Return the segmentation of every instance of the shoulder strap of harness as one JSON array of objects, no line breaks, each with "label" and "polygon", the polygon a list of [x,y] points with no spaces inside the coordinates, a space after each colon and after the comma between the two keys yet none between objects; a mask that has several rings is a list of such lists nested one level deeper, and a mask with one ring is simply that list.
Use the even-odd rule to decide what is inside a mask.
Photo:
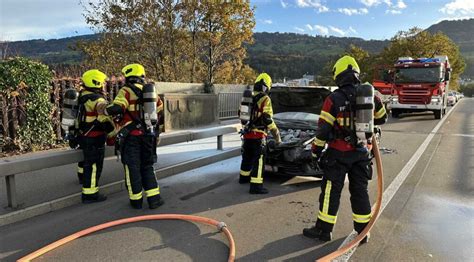
[{"label": "shoulder strap of harness", "polygon": [[259,118],[257,116],[260,109],[258,105],[258,101],[262,98],[266,96],[266,94],[264,93],[260,93],[252,97],[253,101],[253,106],[251,114],[250,125],[251,126],[254,128],[260,128],[261,130],[261,125],[257,122],[259,122]]},{"label": "shoulder strap of harness", "polygon": [[[340,127],[340,131],[336,133],[336,137],[340,138],[347,142],[352,144],[355,147],[357,143],[357,137],[355,131],[355,111],[356,107],[355,102],[355,98],[351,98],[351,94],[349,94],[345,89],[339,88],[334,92],[338,92],[343,94],[345,98],[345,111],[344,111],[342,124],[341,126],[337,120],[336,122]],[[349,120],[349,128],[346,127],[347,120]],[[346,117],[346,113],[349,113],[349,118]],[[357,86],[353,87],[357,89]]]},{"label": "shoulder strap of harness", "polygon": [[80,91],[80,95],[78,101],[79,106],[78,121],[78,125],[80,132],[84,133],[89,131],[92,130],[92,129],[95,124],[96,123],[86,123],[86,113],[85,104],[88,100],[95,101],[98,99],[104,97],[100,94],[94,93],[82,95],[82,91]]},{"label": "shoulder strap of harness", "polygon": [[[137,105],[139,106],[139,115],[142,116],[143,116],[143,91],[136,87],[132,84],[133,85],[127,85],[135,94],[138,98],[136,104]],[[127,113],[135,124],[135,128],[140,129],[144,126],[141,119],[139,119],[135,116],[132,114],[131,114],[129,110],[126,110],[126,115]]]}]

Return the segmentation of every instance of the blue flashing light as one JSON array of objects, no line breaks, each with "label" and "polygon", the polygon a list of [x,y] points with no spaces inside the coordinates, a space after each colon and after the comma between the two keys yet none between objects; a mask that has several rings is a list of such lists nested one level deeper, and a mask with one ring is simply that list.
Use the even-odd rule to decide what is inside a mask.
[{"label": "blue flashing light", "polygon": [[414,59],[398,60],[397,62],[398,64],[409,63],[439,63],[440,61],[440,59],[436,58],[424,58],[420,59]]}]

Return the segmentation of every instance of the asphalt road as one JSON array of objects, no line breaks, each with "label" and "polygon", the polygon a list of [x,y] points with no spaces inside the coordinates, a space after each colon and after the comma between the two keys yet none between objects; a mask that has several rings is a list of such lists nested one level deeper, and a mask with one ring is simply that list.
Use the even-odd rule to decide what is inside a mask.
[{"label": "asphalt road", "polygon": [[[176,213],[200,215],[225,222],[234,235],[237,251],[237,261],[310,261],[336,250],[352,230],[351,212],[347,187],[344,189],[333,242],[323,243],[303,237],[300,231],[314,223],[320,182],[315,179],[285,177],[269,173],[265,179],[265,185],[271,190],[269,195],[248,195],[248,185],[237,184],[240,159],[234,158],[160,180],[165,205],[156,210],[133,210],[129,208],[126,194],[122,192],[112,195],[103,203],[74,206],[0,228],[0,261],[12,261],[58,239],[85,228],[116,219],[147,214]],[[382,145],[385,189],[390,188],[407,164],[413,164],[413,168],[386,206],[371,234],[371,241],[357,249],[350,259],[354,261],[472,261],[474,241],[474,99],[465,98],[459,102],[437,132],[430,134],[440,120],[434,120],[433,114],[418,114],[390,120],[383,128]],[[155,221],[136,223],[109,229],[75,241],[41,257],[46,261],[226,261],[228,251],[226,238],[211,227],[180,221]],[[432,136],[430,142],[417,161],[409,161],[426,139]],[[372,199],[376,196],[376,181],[374,178],[369,189]]]}]

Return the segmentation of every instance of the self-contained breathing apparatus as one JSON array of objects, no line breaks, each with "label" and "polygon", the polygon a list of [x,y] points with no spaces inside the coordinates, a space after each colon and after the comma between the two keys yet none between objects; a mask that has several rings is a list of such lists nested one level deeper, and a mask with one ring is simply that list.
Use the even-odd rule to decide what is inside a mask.
[{"label": "self-contained breathing apparatus", "polygon": [[85,103],[89,100],[95,101],[101,97],[101,95],[94,93],[90,94],[82,95],[82,91],[80,92],[74,89],[69,89],[65,91],[63,99],[62,117],[61,126],[65,133],[64,140],[69,142],[70,147],[74,149],[79,145],[79,136],[82,135],[86,136],[92,130],[99,125],[97,118],[93,123],[86,123],[86,114]]},{"label": "self-contained breathing apparatus", "polygon": [[[348,94],[342,89],[335,90],[343,93],[346,98],[346,103],[341,133],[338,136],[347,142],[351,143],[357,150],[366,150],[371,141],[374,130],[374,89],[372,85],[368,84],[355,85],[355,98]],[[349,129],[344,127],[349,123]],[[348,113],[349,118],[345,117]]]},{"label": "self-contained breathing apparatus", "polygon": [[68,89],[64,92],[63,99],[62,115],[61,126],[65,133],[64,140],[67,141],[75,137],[76,133],[75,127],[79,113],[79,92],[74,89]]},{"label": "self-contained breathing apparatus", "polygon": [[[160,131],[158,127],[157,101],[157,97],[155,85],[152,83],[144,84],[142,89],[137,88],[132,84],[127,86],[138,96],[137,103],[139,107],[139,119],[127,110],[124,114],[128,114],[133,122],[129,124],[121,129],[116,136],[115,149],[115,154],[119,157],[123,146],[126,139],[132,130],[137,129],[142,131],[144,135],[153,137],[153,142],[155,149],[157,145],[157,138],[159,137]],[[155,159],[156,157],[156,150],[155,152]]]},{"label": "self-contained breathing apparatus", "polygon": [[264,130],[267,125],[271,124],[271,120],[265,113],[258,117],[258,104],[257,104],[260,99],[266,95],[264,92],[258,94],[254,96],[250,89],[246,89],[243,94],[240,109],[240,119],[243,126],[240,132],[241,136],[249,132],[253,129],[257,129]]}]

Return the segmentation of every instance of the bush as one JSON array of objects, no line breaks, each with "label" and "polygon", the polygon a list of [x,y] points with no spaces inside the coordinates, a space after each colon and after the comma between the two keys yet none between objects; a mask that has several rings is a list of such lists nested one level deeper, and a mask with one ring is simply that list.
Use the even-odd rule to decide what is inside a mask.
[{"label": "bush", "polygon": [[42,148],[51,146],[54,141],[54,135],[51,120],[52,105],[50,102],[50,93],[52,77],[52,73],[46,65],[25,58],[17,57],[0,62],[0,93],[7,101],[10,114],[12,119],[6,125],[13,125],[13,143],[21,150],[36,150]]}]

